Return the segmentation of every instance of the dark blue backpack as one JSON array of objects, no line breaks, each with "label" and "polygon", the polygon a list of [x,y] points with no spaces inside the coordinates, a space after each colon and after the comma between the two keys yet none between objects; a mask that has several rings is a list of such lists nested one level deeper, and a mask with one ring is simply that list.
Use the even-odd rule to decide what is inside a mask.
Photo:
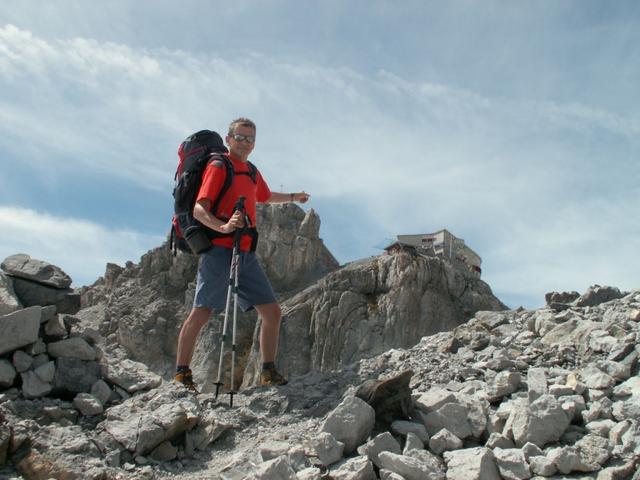
[{"label": "dark blue backpack", "polygon": [[[223,234],[210,229],[201,223],[193,217],[193,207],[202,182],[202,177],[207,165],[212,162],[219,162],[226,170],[225,180],[220,192],[213,204],[211,210],[215,216],[222,199],[232,184],[235,173],[231,161],[223,154],[228,152],[220,135],[214,131],[202,130],[186,138],[180,145],[178,151],[179,161],[175,176],[175,186],[173,191],[174,203],[174,212],[169,242],[169,247],[174,253],[178,250],[188,253],[200,254],[211,248],[211,239],[229,236],[234,234]],[[248,161],[249,172],[239,172],[236,174],[247,174],[256,183],[257,168]]]}]

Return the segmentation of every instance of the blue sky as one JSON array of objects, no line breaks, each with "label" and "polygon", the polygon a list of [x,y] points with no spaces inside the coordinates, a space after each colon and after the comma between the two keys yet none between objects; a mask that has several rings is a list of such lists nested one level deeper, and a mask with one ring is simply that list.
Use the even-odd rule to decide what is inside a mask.
[{"label": "blue sky", "polygon": [[341,263],[376,254],[397,234],[432,232],[447,227],[483,257],[483,278],[507,305],[533,308],[543,305],[545,291],[583,290],[594,284],[638,289],[640,238],[640,139],[640,3],[633,1],[321,1],[181,1],[59,1],[11,0],[0,3],[0,258],[20,252],[55,263],[71,275],[76,286],[91,283],[104,273],[106,262],[138,261],[142,254],[164,242],[172,207],[171,192],[179,142],[190,133],[206,127],[223,131],[233,117],[248,116],[258,123],[258,141],[252,158],[274,190],[311,192],[310,204],[322,219],[321,237]]}]

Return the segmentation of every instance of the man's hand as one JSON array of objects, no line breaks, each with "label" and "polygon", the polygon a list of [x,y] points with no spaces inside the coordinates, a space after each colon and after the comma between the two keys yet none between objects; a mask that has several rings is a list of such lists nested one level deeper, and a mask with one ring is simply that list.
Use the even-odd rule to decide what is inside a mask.
[{"label": "man's hand", "polygon": [[306,203],[309,199],[310,195],[306,192],[302,191],[303,192],[293,193],[293,200],[300,203]]},{"label": "man's hand", "polygon": [[232,216],[227,223],[220,226],[220,231],[225,234],[230,233],[234,231],[238,228],[242,228],[244,225],[244,220],[242,212],[238,211],[235,211]]}]

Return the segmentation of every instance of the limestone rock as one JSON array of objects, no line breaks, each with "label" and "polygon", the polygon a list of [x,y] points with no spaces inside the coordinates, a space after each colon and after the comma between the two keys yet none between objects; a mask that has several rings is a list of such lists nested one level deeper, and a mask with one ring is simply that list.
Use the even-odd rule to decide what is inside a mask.
[{"label": "limestone rock", "polygon": [[78,409],[83,416],[91,416],[100,414],[104,411],[103,407],[101,403],[97,398],[90,394],[84,393],[80,393],[76,395],[73,401],[74,407]]},{"label": "limestone rock", "polygon": [[376,480],[377,476],[375,475],[372,463],[367,457],[361,456],[345,460],[339,464],[333,466],[330,471],[330,478],[337,480]]},{"label": "limestone rock", "polygon": [[131,398],[116,406],[109,409],[106,413],[106,420],[99,425],[116,441],[130,452],[140,455],[148,454],[165,441],[169,441],[194,428],[198,421],[200,414],[200,407],[194,397],[181,386],[173,383],[168,383],[157,389]]},{"label": "limestone rock", "polygon": [[506,449],[510,449],[515,447],[515,446],[512,440],[506,436],[502,434],[497,432],[492,432],[486,442],[485,446],[494,450],[497,448]]},{"label": "limestone rock", "polygon": [[446,429],[458,438],[463,439],[472,436],[472,429],[467,417],[468,411],[464,405],[452,402],[444,405],[434,412],[431,412],[424,416],[424,423],[430,435],[434,435],[442,429]]},{"label": "limestone rock", "polygon": [[246,477],[249,480],[272,480],[276,479],[289,480],[298,480],[295,473],[286,457],[282,456],[259,465],[253,473]]},{"label": "limestone rock", "polygon": [[428,389],[428,391],[420,395],[415,402],[416,407],[426,413],[437,410],[445,404],[448,403],[454,402],[456,399],[455,395],[451,392],[445,389],[437,387]]},{"label": "limestone rock", "polygon": [[75,358],[80,360],[89,361],[95,360],[97,356],[95,349],[88,344],[85,340],[79,337],[73,337],[71,338],[48,344],[48,354],[55,358],[61,357],[70,358]]},{"label": "limestone rock", "polygon": [[315,454],[322,465],[327,466],[337,462],[342,458],[345,446],[343,442],[338,441],[331,433],[325,432],[321,432],[312,441],[310,445],[311,449]]},{"label": "limestone rock", "polygon": [[382,468],[393,472],[408,480],[444,480],[444,474],[437,470],[433,471],[429,464],[407,455],[400,455],[389,452],[381,452],[379,455],[379,462]]},{"label": "limestone rock", "polygon": [[60,289],[44,285],[20,278],[14,278],[13,281],[16,294],[25,307],[34,306],[56,306],[58,313],[76,314],[81,306],[81,299],[80,294],[76,293],[70,288]]},{"label": "limestone rock", "polygon": [[97,399],[103,406],[107,404],[112,395],[112,391],[108,384],[102,380],[99,380],[93,384],[90,391],[91,395]]},{"label": "limestone rock", "polygon": [[574,305],[579,307],[594,306],[616,299],[622,298],[625,294],[621,292],[618,288],[606,286],[602,287],[597,285],[591,287],[577,299],[573,303]]},{"label": "limestone rock", "polygon": [[[413,346],[422,336],[448,330],[464,322],[470,315],[479,310],[503,310],[504,306],[491,292],[488,286],[466,270],[455,268],[448,262],[440,258],[415,256],[407,252],[370,258],[355,262],[327,275],[320,281],[282,303],[283,317],[277,363],[285,376],[300,375],[314,371],[324,372],[347,365],[360,359],[377,355],[391,348],[407,348]],[[259,355],[256,336],[243,386],[256,384],[259,374]]]},{"label": "limestone rock", "polygon": [[426,429],[423,424],[408,421],[398,420],[391,423],[391,428],[392,432],[405,437],[410,433],[415,434],[423,443],[427,443],[429,441],[429,437]]},{"label": "limestone rock", "polygon": [[535,401],[526,409],[515,412],[512,428],[514,440],[517,446],[523,446],[525,443],[530,442],[540,447],[557,440],[562,436],[570,421],[557,400],[553,397],[549,395],[543,395]]},{"label": "limestone rock", "polygon": [[519,372],[502,371],[497,374],[492,384],[488,390],[488,399],[490,402],[494,402],[505,396],[509,395],[517,390],[521,380],[521,376]]},{"label": "limestone rock", "polygon": [[439,455],[447,451],[457,450],[462,448],[463,444],[462,440],[446,429],[442,429],[430,438],[429,445],[430,450]]},{"label": "limestone rock", "polygon": [[0,359],[0,388],[7,388],[13,385],[14,380],[17,374],[16,370],[10,362],[4,359]]},{"label": "limestone rock", "polygon": [[89,478],[97,478],[103,471],[104,466],[99,450],[83,431],[80,426],[69,426],[63,427],[53,424],[43,426],[37,430],[37,435],[30,431],[32,427],[27,426],[24,433],[29,437],[30,448],[24,457],[17,459],[16,470],[25,478],[66,478],[70,479]]},{"label": "limestone rock", "polygon": [[117,385],[126,390],[127,392],[132,393],[157,387],[161,384],[161,377],[153,373],[142,363],[129,360],[124,360],[120,362],[108,361],[102,368],[102,375],[112,383]]},{"label": "limestone rock", "polygon": [[568,304],[574,301],[580,297],[580,293],[573,291],[571,292],[550,292],[545,294],[545,300],[547,305],[558,304]]},{"label": "limestone rock", "polygon": [[41,314],[41,307],[34,306],[29,308],[22,309],[6,315],[0,316],[0,355],[10,352],[34,343],[37,341],[40,324]]},{"label": "limestone rock", "polygon": [[447,480],[500,480],[500,475],[495,463],[494,455],[491,450],[479,447],[447,452],[444,453],[444,458],[447,465]]},{"label": "limestone rock", "polygon": [[212,413],[202,414],[201,415],[196,427],[186,433],[188,443],[198,450],[205,450],[225,432],[233,427],[232,425],[220,420],[217,416]]},{"label": "limestone rock", "polygon": [[38,375],[32,371],[21,374],[22,382],[22,393],[25,398],[30,399],[41,397],[50,393],[53,387],[51,383],[42,381]]},{"label": "limestone rock", "polygon": [[417,435],[409,431],[406,436],[405,443],[402,453],[406,455],[409,451],[414,449],[421,450],[425,449],[425,445],[423,441],[419,439]]},{"label": "limestone rock", "polygon": [[0,316],[8,314],[20,309],[23,307],[15,292],[11,278],[0,272]]},{"label": "limestone rock", "polygon": [[256,253],[265,267],[265,271],[276,291],[284,291],[308,284],[327,273],[338,268],[339,264],[323,243],[319,236],[320,220],[312,208],[306,213],[295,204],[273,205],[266,204],[258,206],[258,228],[261,236]]},{"label": "limestone rock", "polygon": [[100,366],[97,362],[91,361],[85,361],[75,358],[60,357],[55,361],[56,365],[54,381],[54,390],[61,392],[67,392],[76,393],[89,392],[91,388],[100,378]]},{"label": "limestone rock", "polygon": [[152,459],[158,462],[166,462],[175,459],[178,453],[178,449],[169,441],[166,441],[162,443],[151,452],[149,456]]},{"label": "limestone rock", "polygon": [[12,362],[17,372],[21,373],[26,371],[30,369],[33,363],[33,357],[25,352],[21,350],[16,350],[13,355]]},{"label": "limestone rock", "polygon": [[40,260],[32,259],[29,255],[23,254],[16,254],[6,258],[0,266],[6,273],[16,277],[33,281],[45,285],[60,289],[67,289],[71,284],[72,280],[67,274],[58,267],[49,263]]},{"label": "limestone rock", "polygon": [[582,457],[576,447],[568,446],[550,449],[546,456],[556,465],[559,472],[564,474],[568,474],[572,472],[590,472],[599,470],[600,466],[594,462]]},{"label": "limestone rock", "polygon": [[503,479],[508,480],[525,480],[531,478],[531,473],[530,468],[521,449],[510,449],[494,448],[493,453],[495,458],[495,462]]},{"label": "limestone rock", "polygon": [[529,368],[527,374],[528,396],[529,403],[533,402],[538,398],[548,392],[547,385],[547,380],[546,375],[543,369],[539,368]]},{"label": "limestone rock", "polygon": [[545,456],[534,456],[529,459],[530,468],[532,473],[545,477],[549,477],[553,475],[557,472],[557,468],[554,462]]},{"label": "limestone rock", "polygon": [[367,439],[373,429],[375,421],[375,412],[372,407],[362,400],[356,397],[352,397],[348,396],[330,413],[321,426],[321,431],[330,433],[339,441],[344,443],[345,447],[345,455],[352,452]]},{"label": "limestone rock", "polygon": [[378,468],[382,468],[379,458],[379,454],[383,452],[389,452],[397,455],[401,455],[401,447],[397,440],[388,432],[385,432],[380,434],[365,444],[360,446],[357,450],[360,455],[367,456]]}]

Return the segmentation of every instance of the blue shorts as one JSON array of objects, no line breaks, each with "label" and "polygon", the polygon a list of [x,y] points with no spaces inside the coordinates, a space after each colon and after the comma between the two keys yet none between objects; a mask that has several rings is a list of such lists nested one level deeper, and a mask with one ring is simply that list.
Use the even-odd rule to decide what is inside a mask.
[{"label": "blue shorts", "polygon": [[[219,312],[223,312],[225,308],[229,283],[230,268],[232,249],[215,246],[200,256],[199,262],[195,295],[193,307],[198,308],[202,307],[211,308]],[[240,252],[239,261],[238,304],[243,311],[251,310],[256,305],[275,303],[276,299],[270,283],[253,252]]]}]

